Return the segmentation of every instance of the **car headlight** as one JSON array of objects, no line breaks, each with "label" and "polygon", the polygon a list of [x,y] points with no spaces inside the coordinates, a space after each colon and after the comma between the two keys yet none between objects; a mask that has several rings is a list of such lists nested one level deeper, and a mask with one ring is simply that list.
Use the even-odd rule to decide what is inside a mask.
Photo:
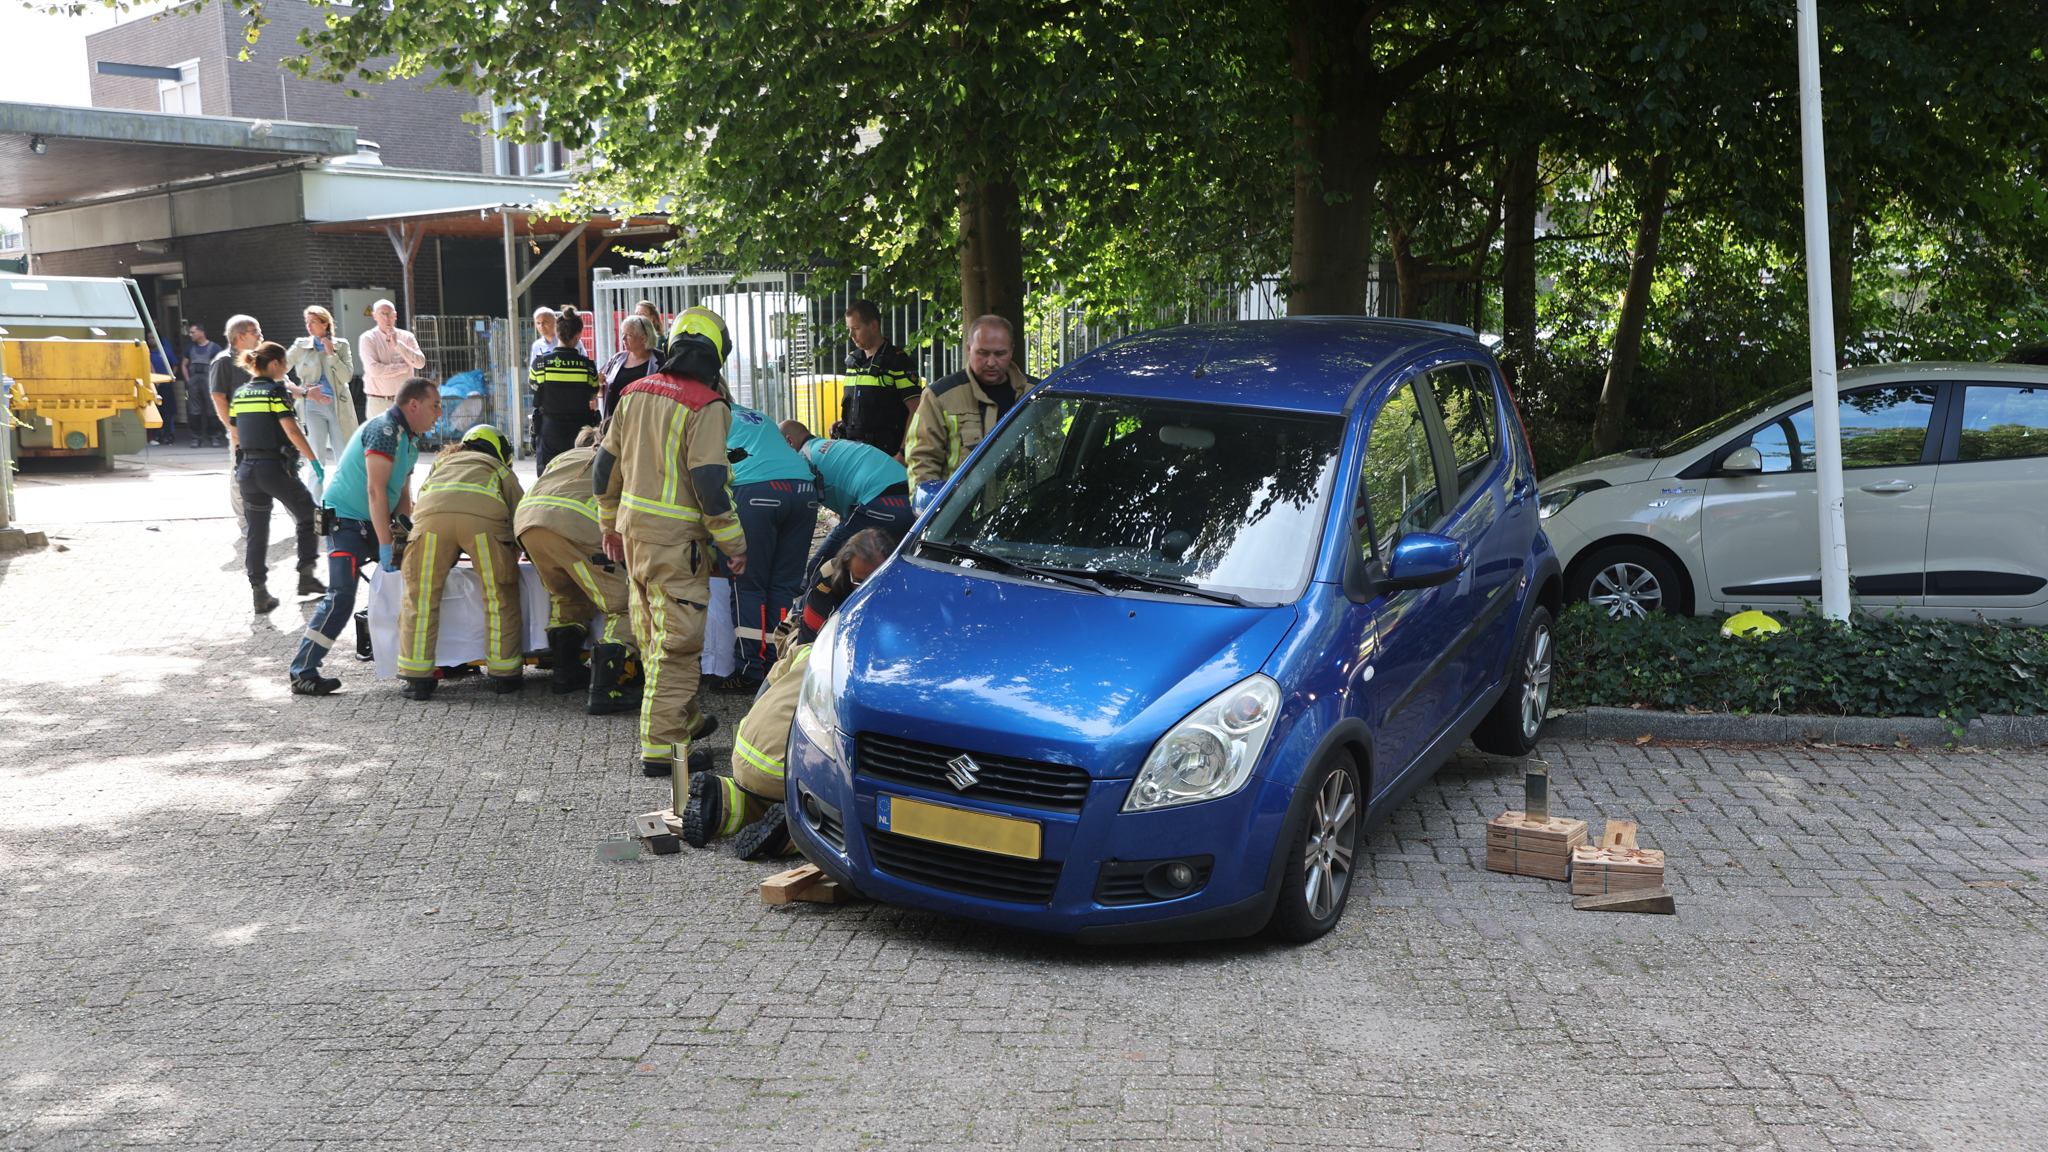
[{"label": "car headlight", "polygon": [[1539,519],[1549,519],[1585,493],[1611,487],[1610,482],[1603,480],[1588,480],[1561,486],[1542,493],[1538,499]]},{"label": "car headlight", "polygon": [[840,762],[837,735],[838,722],[833,674],[837,661],[837,627],[840,617],[836,614],[827,620],[814,641],[799,689],[795,718],[803,733],[835,763]]},{"label": "car headlight", "polygon": [[1156,742],[1133,781],[1122,810],[1128,812],[1154,810],[1214,799],[1236,792],[1248,781],[1278,714],[1281,696],[1277,682],[1262,674],[1255,674],[1199,706]]}]

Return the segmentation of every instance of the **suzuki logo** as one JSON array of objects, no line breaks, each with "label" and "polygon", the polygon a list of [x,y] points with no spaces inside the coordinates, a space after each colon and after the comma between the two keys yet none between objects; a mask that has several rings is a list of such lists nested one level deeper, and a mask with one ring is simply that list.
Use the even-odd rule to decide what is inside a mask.
[{"label": "suzuki logo", "polygon": [[946,763],[949,770],[945,778],[958,790],[963,791],[979,782],[979,765],[968,756],[964,754]]}]

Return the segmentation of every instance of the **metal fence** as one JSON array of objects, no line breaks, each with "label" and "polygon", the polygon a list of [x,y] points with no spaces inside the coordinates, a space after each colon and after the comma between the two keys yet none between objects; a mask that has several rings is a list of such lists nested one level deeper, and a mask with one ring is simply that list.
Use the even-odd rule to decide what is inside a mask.
[{"label": "metal fence", "polygon": [[[618,327],[642,299],[652,303],[667,325],[679,311],[695,306],[709,307],[725,318],[736,348],[728,379],[738,401],[777,420],[797,418],[821,433],[839,417],[841,388],[852,349],[842,321],[847,305],[867,292],[865,274],[843,279],[795,271],[762,272],[737,279],[731,272],[637,269],[624,277],[606,269],[594,270],[592,294],[596,357],[600,364],[619,349]],[[1269,277],[1209,302],[1162,314],[1111,316],[1063,304],[1057,285],[1033,290],[1028,298],[1022,351],[1025,370],[1041,378],[1106,343],[1136,331],[1184,324],[1285,317],[1284,277]],[[882,312],[883,338],[911,352],[923,381],[937,380],[963,367],[962,350],[957,339],[958,309],[915,300]],[[1374,264],[1368,283],[1368,315],[1394,315],[1399,300],[1390,263]]]}]

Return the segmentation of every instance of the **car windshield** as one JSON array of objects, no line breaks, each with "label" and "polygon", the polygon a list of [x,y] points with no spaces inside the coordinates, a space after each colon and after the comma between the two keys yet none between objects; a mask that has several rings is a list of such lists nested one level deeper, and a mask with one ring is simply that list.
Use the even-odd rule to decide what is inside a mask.
[{"label": "car windshield", "polygon": [[1753,403],[1682,435],[1666,443],[1640,453],[1651,458],[1665,458],[1685,453],[1716,438],[1725,432],[1773,407],[1810,390],[1810,381],[1802,380],[1789,385]]},{"label": "car windshield", "polygon": [[1049,393],[1034,398],[1011,420],[934,516],[920,541],[919,555],[979,567],[1021,566],[1104,592],[1143,591],[1275,603],[1298,596],[1313,561],[1343,430],[1342,418],[1197,404]]}]

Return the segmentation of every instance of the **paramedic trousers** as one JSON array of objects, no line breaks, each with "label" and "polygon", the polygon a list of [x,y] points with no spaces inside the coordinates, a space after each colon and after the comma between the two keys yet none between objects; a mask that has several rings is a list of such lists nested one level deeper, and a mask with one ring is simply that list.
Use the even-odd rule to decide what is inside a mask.
[{"label": "paramedic trousers", "polygon": [[816,524],[819,499],[814,483],[807,480],[771,480],[734,487],[733,498],[746,542],[748,562],[745,572],[734,577],[737,675],[754,680],[763,679],[777,658],[770,637],[804,591],[805,560]]},{"label": "paramedic trousers", "polygon": [[496,537],[504,529],[503,522],[454,513],[425,514],[415,520],[403,560],[404,594],[400,611],[398,673],[403,678],[429,678],[433,675],[440,620],[440,603],[450,571],[459,555],[469,554],[481,583],[486,627],[486,665],[490,676],[515,678],[523,673],[524,640],[517,555],[513,548]]},{"label": "paramedic trousers", "polygon": [[326,594],[316,607],[312,619],[290,666],[290,674],[294,679],[316,674],[329,649],[353,617],[359,574],[377,559],[378,543],[374,529],[368,521],[340,518],[331,534]]}]

